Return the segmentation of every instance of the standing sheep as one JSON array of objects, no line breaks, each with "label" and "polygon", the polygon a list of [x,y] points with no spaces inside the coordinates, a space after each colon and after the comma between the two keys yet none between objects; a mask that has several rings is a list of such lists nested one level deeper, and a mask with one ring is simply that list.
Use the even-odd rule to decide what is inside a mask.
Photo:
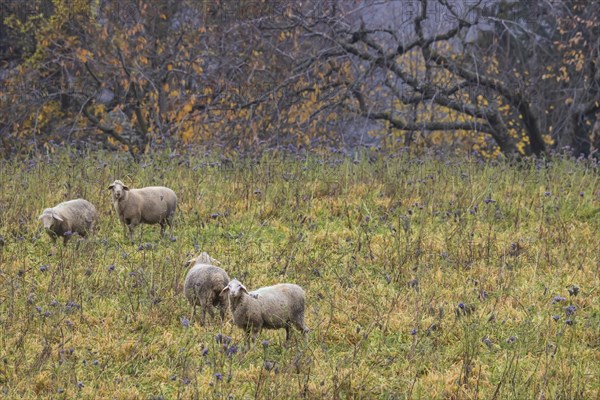
[{"label": "standing sheep", "polygon": [[125,236],[129,230],[129,240],[133,243],[133,231],[135,227],[141,223],[148,224],[160,224],[161,228],[161,236],[164,236],[165,228],[168,224],[172,235],[173,225],[173,220],[177,204],[177,197],[173,190],[162,186],[139,188],[141,189],[130,189],[119,180],[115,180],[109,187],[112,192],[114,207],[119,218],[124,227]]},{"label": "standing sheep", "polygon": [[47,233],[55,244],[57,237],[62,236],[64,246],[72,234],[76,233],[83,237],[92,232],[97,216],[96,208],[89,202],[83,199],[76,199],[61,203],[51,208],[45,208],[39,218],[42,222]]},{"label": "standing sheep", "polygon": [[227,295],[222,293],[223,288],[229,283],[229,276],[224,270],[212,264],[220,264],[220,262],[211,258],[206,252],[202,252],[199,256],[188,261],[185,266],[193,265],[185,277],[184,291],[184,295],[193,307],[192,321],[196,312],[196,306],[201,306],[201,324],[205,325],[206,312],[208,311],[211,319],[214,319],[213,307],[219,308],[222,322],[224,320],[227,303]]},{"label": "standing sheep", "polygon": [[250,341],[250,333],[252,333],[252,340],[255,341],[262,328],[273,329],[286,328],[286,342],[290,335],[289,329],[292,324],[305,335],[309,329],[304,325],[305,295],[304,290],[298,285],[287,283],[278,284],[261,288],[249,293],[245,287],[236,279],[232,279],[221,293],[228,293],[234,324],[245,330],[248,336],[247,340]]}]

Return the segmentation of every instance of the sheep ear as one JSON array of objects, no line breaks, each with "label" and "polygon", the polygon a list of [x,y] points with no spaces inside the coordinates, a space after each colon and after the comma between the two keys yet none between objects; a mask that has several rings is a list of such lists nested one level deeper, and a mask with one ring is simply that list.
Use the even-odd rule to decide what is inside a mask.
[{"label": "sheep ear", "polygon": [[191,259],[187,261],[186,261],[184,265],[185,267],[189,267],[191,264],[192,266],[195,261],[195,259]]},{"label": "sheep ear", "polygon": [[62,222],[63,221],[64,221],[62,217],[56,213],[53,212],[52,215],[53,218],[57,220]]},{"label": "sheep ear", "polygon": [[240,284],[240,286],[241,290],[243,290],[246,294],[250,294],[249,293],[246,288],[243,284]]},{"label": "sheep ear", "polygon": [[220,261],[213,258],[211,258],[211,263],[212,261],[213,265],[217,265],[215,266],[221,265],[221,262]]},{"label": "sheep ear", "polygon": [[123,185],[123,190],[127,191],[131,190],[128,188],[128,186]]},{"label": "sheep ear", "polygon": [[108,190],[112,190],[114,187],[114,183],[113,183],[108,186]]},{"label": "sheep ear", "polygon": [[226,293],[226,292],[230,290],[229,287],[230,286],[225,286],[227,287],[224,287],[220,293],[220,295],[222,295]]}]

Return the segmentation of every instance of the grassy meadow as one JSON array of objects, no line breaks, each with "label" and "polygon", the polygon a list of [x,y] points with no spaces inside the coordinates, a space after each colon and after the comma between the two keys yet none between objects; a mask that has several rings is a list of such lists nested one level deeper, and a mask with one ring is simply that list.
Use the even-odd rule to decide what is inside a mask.
[{"label": "grassy meadow", "polygon": [[[295,156],[274,154],[252,161],[208,155],[160,155],[134,163],[125,154],[63,152],[55,155],[0,163],[0,398],[218,399],[594,399],[600,394],[600,166],[564,157],[510,163],[401,155],[394,157]],[[200,326],[183,294],[184,262],[203,250],[222,262],[221,266],[250,289],[285,281],[300,284],[307,292],[306,324],[312,329],[305,340],[297,331],[286,344],[284,330],[263,330],[252,349],[243,348],[243,332],[229,320]],[[119,178],[131,187],[167,185],[179,195],[179,210],[173,237],[160,238],[158,225],[138,227],[136,244],[127,242],[113,209],[108,185]],[[96,233],[88,240],[73,238],[65,248],[59,240],[54,246],[37,219],[44,208],[80,196],[94,203],[100,213]]]}]

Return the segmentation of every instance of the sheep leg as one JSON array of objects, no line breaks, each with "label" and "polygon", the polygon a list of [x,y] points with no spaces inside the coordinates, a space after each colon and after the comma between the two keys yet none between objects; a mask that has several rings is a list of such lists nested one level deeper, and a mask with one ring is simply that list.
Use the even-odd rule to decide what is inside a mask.
[{"label": "sheep leg", "polygon": [[297,318],[294,322],[294,324],[299,331],[302,332],[302,333],[305,337],[309,330],[304,323],[304,316],[303,314]]},{"label": "sheep leg", "polygon": [[206,305],[202,305],[201,318],[201,325],[204,326],[205,326],[206,316],[206,312],[207,308]]},{"label": "sheep leg", "polygon": [[288,341],[290,336],[290,332],[289,325],[286,325],[285,327],[286,337],[285,336],[286,343]]},{"label": "sheep leg", "polygon": [[220,305],[220,314],[221,322],[222,324],[225,320],[225,315],[226,311],[225,307],[222,306],[224,305]]},{"label": "sheep leg", "polygon": [[173,237],[173,217],[171,216],[167,218],[167,223],[169,227],[170,233],[170,237]]},{"label": "sheep leg", "polygon": [[134,243],[134,229],[135,225],[131,224],[130,224],[127,226],[129,234],[129,239],[131,243]]},{"label": "sheep leg", "polygon": [[161,221],[160,224],[161,229],[160,230],[160,234],[161,238],[165,236],[164,235],[166,225],[164,221]]},{"label": "sheep leg", "polygon": [[244,341],[244,351],[249,351],[251,347],[251,339],[250,341],[251,335],[251,331],[252,331],[250,327],[246,327],[245,329],[244,327],[244,338],[243,343]]},{"label": "sheep leg", "polygon": [[257,339],[259,332],[260,334],[260,329],[254,329],[252,333],[252,342],[255,343]]},{"label": "sheep leg", "polygon": [[194,302],[193,306],[193,310],[191,318],[192,323],[195,319],[196,309],[196,303]]},{"label": "sheep leg", "polygon": [[214,312],[212,304],[210,304],[206,307],[208,312],[211,321],[214,321]]},{"label": "sheep leg", "polygon": [[252,347],[254,343],[256,343],[257,338],[260,331],[260,329],[255,329],[254,327],[250,327],[250,328],[246,330],[245,338],[246,346],[247,350],[249,351]]}]

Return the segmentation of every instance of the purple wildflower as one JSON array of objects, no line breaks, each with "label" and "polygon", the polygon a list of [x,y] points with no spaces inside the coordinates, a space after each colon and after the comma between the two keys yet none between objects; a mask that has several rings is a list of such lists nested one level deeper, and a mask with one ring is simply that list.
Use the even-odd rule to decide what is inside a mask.
[{"label": "purple wildflower", "polygon": [[214,375],[217,380],[221,381],[223,377],[221,373],[215,373]]},{"label": "purple wildflower", "polygon": [[570,316],[576,313],[577,307],[575,305],[571,305],[566,307],[565,308],[565,314],[568,316]]},{"label": "purple wildflower", "polygon": [[181,317],[181,323],[184,328],[189,328],[190,324],[190,320],[187,317],[183,316],[185,317]]},{"label": "purple wildflower", "polygon": [[230,357],[237,353],[238,351],[238,347],[235,345],[233,345],[227,349],[227,355]]},{"label": "purple wildflower", "polygon": [[39,270],[42,272],[46,272],[48,270],[49,266],[47,265],[44,265],[40,266]]},{"label": "purple wildflower", "polygon": [[216,343],[221,344],[227,345],[232,342],[230,341],[232,340],[231,337],[218,333],[215,337]]},{"label": "purple wildflower", "polygon": [[558,315],[553,315],[552,318],[554,321],[558,321],[561,317]]},{"label": "purple wildflower", "polygon": [[570,296],[577,296],[579,293],[580,288],[579,287],[575,285],[572,285],[568,287],[568,291]]},{"label": "purple wildflower", "polygon": [[77,303],[72,300],[68,300],[65,306],[65,310],[68,311],[76,310],[81,308],[81,305]]},{"label": "purple wildflower", "polygon": [[208,348],[204,348],[202,351],[202,353],[201,353],[203,357],[207,356],[209,352],[209,349]]},{"label": "purple wildflower", "polygon": [[489,338],[488,336],[484,336],[486,337],[482,338],[482,342],[489,348],[491,348],[493,344],[493,343]]},{"label": "purple wildflower", "polygon": [[567,300],[564,297],[560,296],[555,296],[552,301],[552,304],[557,304],[555,303],[561,302]]},{"label": "purple wildflower", "polygon": [[417,330],[416,328],[412,328],[410,332],[411,335],[413,336],[417,334]]},{"label": "purple wildflower", "polygon": [[565,324],[570,326],[574,324],[574,321],[571,319],[567,319],[565,322]]}]

